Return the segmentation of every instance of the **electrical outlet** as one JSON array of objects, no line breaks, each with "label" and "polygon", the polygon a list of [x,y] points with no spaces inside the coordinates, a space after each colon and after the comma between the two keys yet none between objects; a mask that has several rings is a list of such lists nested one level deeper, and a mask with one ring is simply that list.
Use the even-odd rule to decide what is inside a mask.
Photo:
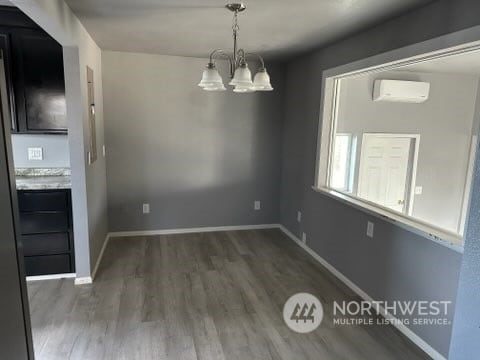
[{"label": "electrical outlet", "polygon": [[42,160],[44,159],[43,154],[43,148],[41,147],[29,147],[28,150],[28,160]]},{"label": "electrical outlet", "polygon": [[367,223],[367,228],[366,235],[371,238],[373,238],[374,234],[374,223],[369,221]]},{"label": "electrical outlet", "polygon": [[307,241],[307,236],[305,232],[303,232],[302,235],[302,241],[305,245]]},{"label": "electrical outlet", "polygon": [[259,201],[254,201],[254,210],[260,210],[261,208],[261,202]]},{"label": "electrical outlet", "polygon": [[143,214],[149,214],[150,212],[150,205],[148,203],[144,203],[146,204],[143,204]]},{"label": "electrical outlet", "polygon": [[302,218],[302,214],[301,211],[298,211],[297,214],[297,222],[298,222],[300,223]]},{"label": "electrical outlet", "polygon": [[423,187],[421,186],[416,186],[415,189],[415,195],[421,195],[423,192]]}]

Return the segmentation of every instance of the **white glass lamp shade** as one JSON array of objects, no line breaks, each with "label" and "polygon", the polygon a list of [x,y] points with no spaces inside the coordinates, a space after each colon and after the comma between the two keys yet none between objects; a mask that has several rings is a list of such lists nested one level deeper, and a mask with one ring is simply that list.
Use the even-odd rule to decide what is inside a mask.
[{"label": "white glass lamp shade", "polygon": [[238,93],[249,93],[257,91],[252,87],[254,86],[246,85],[248,86],[240,85],[236,85],[233,90],[233,92]]},{"label": "white glass lamp shade", "polygon": [[225,90],[224,86],[223,81],[214,64],[209,63],[207,67],[203,72],[202,78],[198,86],[203,88],[204,90],[213,91],[218,91]]},{"label": "white glass lamp shade", "polygon": [[265,68],[261,68],[257,73],[254,78],[253,84],[253,88],[258,91],[272,91],[273,87],[271,86],[269,74],[267,72]]},{"label": "white glass lamp shade", "polygon": [[208,91],[225,91],[226,89],[223,83],[222,83],[218,85],[210,85],[203,87],[203,90]]},{"label": "white glass lamp shade", "polygon": [[253,87],[252,76],[247,64],[243,62],[235,71],[234,76],[232,80],[231,80],[229,84],[234,86],[236,87],[240,86],[241,87]]}]

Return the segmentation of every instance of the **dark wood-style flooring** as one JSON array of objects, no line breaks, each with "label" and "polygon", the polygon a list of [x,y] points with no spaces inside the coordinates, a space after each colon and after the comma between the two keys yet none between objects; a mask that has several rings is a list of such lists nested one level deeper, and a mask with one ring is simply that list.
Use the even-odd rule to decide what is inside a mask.
[{"label": "dark wood-style flooring", "polygon": [[[92,359],[172,359],[238,360],[369,359],[429,359],[392,326],[334,326],[332,322],[332,300],[353,300],[358,298],[299,247],[278,230],[269,230],[240,231],[124,238],[112,238],[107,247],[95,281],[90,285],[75,286],[72,279],[53,280],[32,282],[28,284],[36,360]],[[308,292],[317,296],[323,304],[325,316],[321,326],[310,334],[296,334],[283,323],[282,309],[286,300],[296,292]]]}]

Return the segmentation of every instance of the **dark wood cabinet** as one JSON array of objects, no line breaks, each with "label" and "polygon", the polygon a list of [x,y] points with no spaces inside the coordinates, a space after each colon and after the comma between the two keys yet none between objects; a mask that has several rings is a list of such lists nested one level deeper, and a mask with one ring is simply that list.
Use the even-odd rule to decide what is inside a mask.
[{"label": "dark wood cabinet", "polygon": [[63,57],[62,48],[57,42],[41,31],[35,30],[22,30],[13,31],[12,38],[12,50],[14,62],[14,86],[18,127],[18,132],[30,132],[50,133],[67,132],[65,93]]},{"label": "dark wood cabinet", "polygon": [[20,215],[20,226],[26,272],[27,276],[66,273],[75,273],[73,233],[70,190],[18,190],[18,199]]},{"label": "dark wood cabinet", "polygon": [[63,52],[62,46],[41,29],[37,27],[20,11],[15,12],[11,10],[0,7],[0,49],[4,55],[5,71],[7,82],[7,93],[10,109],[10,117],[12,121],[12,133],[67,133],[67,128]]}]

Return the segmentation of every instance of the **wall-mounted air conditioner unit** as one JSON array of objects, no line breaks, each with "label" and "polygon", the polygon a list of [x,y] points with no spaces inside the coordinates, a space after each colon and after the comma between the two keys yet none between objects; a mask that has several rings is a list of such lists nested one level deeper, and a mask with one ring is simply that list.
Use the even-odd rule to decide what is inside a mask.
[{"label": "wall-mounted air conditioner unit", "polygon": [[426,101],[429,96],[430,84],[425,82],[390,80],[376,80],[374,84],[374,89],[373,100],[376,101],[402,102],[413,103],[421,103]]}]

